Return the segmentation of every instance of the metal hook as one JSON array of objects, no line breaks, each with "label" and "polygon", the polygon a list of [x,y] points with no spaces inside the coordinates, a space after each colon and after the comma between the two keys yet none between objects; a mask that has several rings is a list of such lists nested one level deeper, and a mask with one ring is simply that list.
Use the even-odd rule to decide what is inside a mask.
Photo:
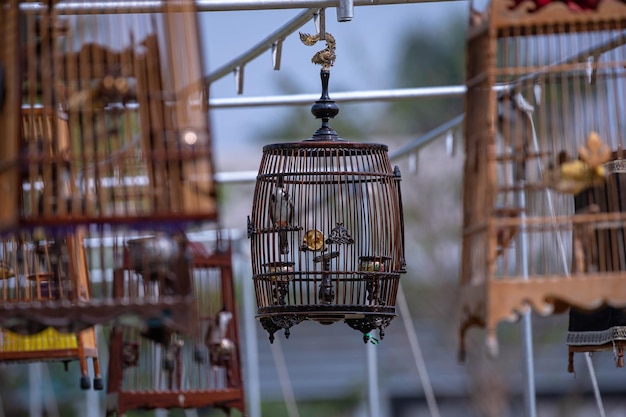
[{"label": "metal hook", "polygon": [[586,69],[587,76],[588,80],[588,82],[590,85],[594,83],[596,79],[597,73],[597,65],[600,58],[600,54],[593,54],[587,58]]},{"label": "metal hook", "polygon": [[234,71],[235,81],[237,94],[242,94],[243,92],[244,69],[244,68],[243,64],[242,66],[241,64],[240,66],[236,67]]},{"label": "metal hook", "polygon": [[271,48],[272,52],[273,69],[276,70],[280,70],[281,59],[282,53],[283,40],[281,39],[273,43]]},{"label": "metal hook", "polygon": [[319,10],[319,13],[314,14],[314,21],[316,29],[319,35],[319,40],[325,40],[326,29],[325,28],[325,9],[323,8]]}]

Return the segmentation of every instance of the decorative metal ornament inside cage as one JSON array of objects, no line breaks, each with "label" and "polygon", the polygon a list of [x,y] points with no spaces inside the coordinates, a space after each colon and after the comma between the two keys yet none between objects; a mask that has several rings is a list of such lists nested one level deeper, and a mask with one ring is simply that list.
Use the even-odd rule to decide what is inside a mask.
[{"label": "decorative metal ornament inside cage", "polygon": [[[338,106],[328,97],[329,65],[321,64],[322,96],[312,107],[312,113],[322,120],[322,126],[308,139],[301,142],[273,144],[264,147],[253,200],[252,214],[248,219],[248,234],[251,240],[252,270],[258,308],[257,317],[273,342],[275,332],[283,328],[288,338],[291,327],[305,320],[328,324],[343,320],[351,327],[363,333],[366,343],[372,330],[377,329],[382,339],[386,327],[396,315],[395,306],[400,275],[405,269],[403,246],[403,225],[399,169],[391,167],[386,145],[349,142],[339,137],[328,123],[338,112]],[[327,52],[334,60],[334,39],[326,32]]]}]

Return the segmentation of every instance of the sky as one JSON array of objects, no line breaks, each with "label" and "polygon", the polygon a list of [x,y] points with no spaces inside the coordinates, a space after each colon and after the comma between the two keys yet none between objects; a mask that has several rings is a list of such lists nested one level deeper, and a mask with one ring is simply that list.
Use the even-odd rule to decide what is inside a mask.
[{"label": "sky", "polygon": [[[326,9],[326,30],[335,37],[337,45],[335,66],[331,69],[330,90],[331,99],[334,91],[341,92],[388,89],[393,88],[391,74],[396,63],[398,46],[405,33],[426,27],[436,36],[441,22],[453,16],[467,13],[469,5],[467,1],[451,1],[408,4],[355,6],[353,21],[338,23],[334,8]],[[296,86],[298,94],[320,94],[319,67],[310,63],[311,57],[326,45],[319,43],[311,47],[302,45],[296,31],[284,41],[280,71],[272,69],[272,57],[269,51],[247,64],[244,70],[244,86],[242,95],[237,94],[234,76],[228,75],[211,84],[211,98],[252,97],[283,95],[280,85],[286,82]],[[303,11],[302,9],[205,12],[201,14],[201,35],[205,43],[205,71],[210,73],[244,53]],[[210,114],[218,171],[256,170],[262,154],[262,144],[254,139],[255,130],[279,122],[288,109],[284,107],[250,107],[234,109],[213,109]],[[317,32],[312,20],[298,31],[309,33]],[[311,132],[303,132],[299,140],[310,136]]]}]

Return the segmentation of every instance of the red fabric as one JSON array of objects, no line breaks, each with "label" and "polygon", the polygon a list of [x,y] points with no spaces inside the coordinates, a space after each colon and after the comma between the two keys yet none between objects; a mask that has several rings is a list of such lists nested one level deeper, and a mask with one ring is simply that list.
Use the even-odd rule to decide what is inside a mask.
[{"label": "red fabric", "polygon": [[535,12],[542,8],[548,4],[557,1],[566,4],[570,10],[579,12],[580,11],[596,10],[601,0],[513,0],[513,3],[510,7],[510,9],[514,9],[518,7],[523,3],[530,1],[535,4],[535,8],[528,10],[531,12]]}]

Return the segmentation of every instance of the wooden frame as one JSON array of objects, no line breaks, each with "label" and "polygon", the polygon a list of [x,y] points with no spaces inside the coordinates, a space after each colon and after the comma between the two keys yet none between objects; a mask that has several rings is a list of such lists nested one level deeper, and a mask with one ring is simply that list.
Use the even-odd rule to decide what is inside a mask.
[{"label": "wooden frame", "polygon": [[[187,335],[166,334],[167,340],[157,339],[161,344],[148,341],[139,333],[120,326],[113,326],[110,337],[110,355],[107,390],[107,415],[124,415],[128,410],[137,409],[214,407],[228,410],[232,408],[245,412],[244,392],[239,347],[239,340],[230,243],[226,249],[222,243],[215,245],[218,249],[213,253],[194,250],[193,270],[195,279],[201,279],[205,273],[217,273],[220,290],[219,296],[210,304],[205,294],[196,294],[197,317],[193,319],[193,323],[200,323],[200,329]],[[201,352],[205,352],[207,348],[208,331],[204,327],[210,319],[205,312],[222,308],[233,315],[226,335],[233,343],[235,350],[226,363],[211,364],[204,355],[198,358],[198,352],[189,350],[175,351],[171,370],[146,369],[146,366],[158,367],[161,363],[152,363],[140,360],[138,356],[173,349],[166,346],[172,336],[183,341],[184,346],[202,344]],[[194,370],[207,385],[190,383],[187,387],[181,380],[181,366]],[[158,378],[166,377],[163,385],[150,378]],[[194,249],[202,246],[194,243]],[[145,373],[150,380],[146,382]],[[135,378],[141,378],[141,383]]]},{"label": "wooden frame", "polygon": [[[614,306],[626,306],[626,274],[618,270],[596,270],[589,257],[581,258],[577,246],[589,247],[581,230],[590,230],[611,222],[618,227],[626,221],[626,213],[616,212],[574,213],[573,197],[553,190],[547,180],[547,167],[556,161],[558,151],[566,151],[575,159],[591,127],[600,130],[603,140],[613,150],[623,147],[624,132],[607,115],[621,112],[624,103],[606,91],[624,78],[623,67],[626,62],[626,39],[616,29],[626,28],[626,4],[612,0],[602,0],[596,10],[571,11],[557,0],[535,10],[532,1],[521,2],[493,0],[487,10],[472,15],[467,43],[464,192],[463,205],[463,241],[460,290],[460,354],[465,355],[465,333],[473,326],[487,328],[487,345],[492,353],[498,352],[496,330],[500,322],[517,320],[521,313],[531,310],[543,315],[565,312],[569,305],[591,310],[604,302]],[[583,112],[575,110],[588,104],[591,96],[596,101]],[[541,101],[532,100],[538,86]],[[525,124],[531,122],[532,137]],[[571,48],[558,48],[559,42]],[[600,41],[590,41],[595,35]],[[516,126],[510,121],[516,117]]]}]

